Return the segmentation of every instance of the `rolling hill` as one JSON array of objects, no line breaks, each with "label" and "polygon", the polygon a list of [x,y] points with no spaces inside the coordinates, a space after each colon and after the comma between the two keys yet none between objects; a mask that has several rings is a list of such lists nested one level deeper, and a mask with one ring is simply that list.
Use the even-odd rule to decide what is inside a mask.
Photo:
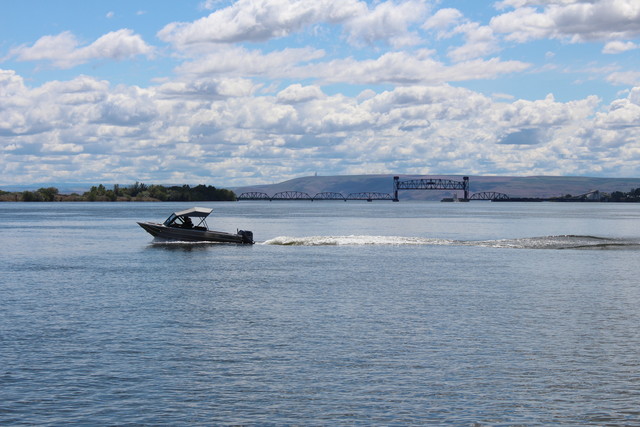
[{"label": "rolling hill", "polygon": [[[470,176],[470,184],[471,194],[481,192],[497,192],[504,193],[512,197],[524,197],[541,198],[563,196],[567,194],[578,195],[594,190],[609,193],[616,191],[626,192],[636,188],[640,188],[640,178],[567,177],[561,176],[530,176],[526,177],[504,176]],[[393,193],[393,175],[345,175],[343,176],[315,176],[303,177],[269,185],[248,186],[233,188],[237,195],[247,192],[263,192],[271,196],[277,192],[292,191],[305,192],[312,196],[321,192],[337,192],[346,195],[361,192],[372,192]],[[416,191],[404,190],[399,193],[399,200],[437,200],[452,195],[453,191]],[[399,175],[401,180],[421,178],[442,178],[462,181],[462,175]],[[462,197],[461,191],[458,197]]]}]

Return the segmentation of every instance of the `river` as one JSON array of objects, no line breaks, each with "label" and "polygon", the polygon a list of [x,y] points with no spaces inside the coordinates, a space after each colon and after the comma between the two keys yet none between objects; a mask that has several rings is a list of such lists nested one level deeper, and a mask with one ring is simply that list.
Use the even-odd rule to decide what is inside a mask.
[{"label": "river", "polygon": [[[640,254],[640,204],[561,203],[309,202],[242,202],[226,203],[0,203],[0,424],[202,425],[221,424],[383,425],[428,424],[477,425],[640,425],[640,287],[638,277]],[[196,205],[214,208],[209,227],[220,231],[253,230],[256,245],[157,243],[135,221],[163,221],[170,213]]]}]

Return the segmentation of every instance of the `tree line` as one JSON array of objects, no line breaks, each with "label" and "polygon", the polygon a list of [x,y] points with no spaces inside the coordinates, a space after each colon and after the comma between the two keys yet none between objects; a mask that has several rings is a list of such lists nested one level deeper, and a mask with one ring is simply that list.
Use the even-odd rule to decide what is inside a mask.
[{"label": "tree line", "polygon": [[233,191],[202,184],[192,187],[188,185],[175,186],[149,185],[137,182],[135,184],[127,186],[116,184],[111,188],[107,188],[102,184],[91,187],[89,191],[83,193],[61,194],[56,187],[44,187],[34,191],[10,192],[0,191],[0,201],[48,202],[55,201],[179,201],[183,202],[190,201],[236,201],[236,196]]},{"label": "tree line", "polygon": [[608,196],[606,201],[613,202],[640,202],[640,188],[636,188],[626,193],[625,192],[617,191],[612,192],[610,195],[606,195]]}]

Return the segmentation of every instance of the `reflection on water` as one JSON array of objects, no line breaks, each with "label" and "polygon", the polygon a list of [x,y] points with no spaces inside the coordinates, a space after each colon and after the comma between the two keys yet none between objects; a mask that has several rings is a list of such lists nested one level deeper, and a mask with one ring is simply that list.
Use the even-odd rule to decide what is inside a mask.
[{"label": "reflection on water", "polygon": [[170,250],[189,251],[202,250],[217,249],[231,246],[238,247],[245,247],[250,250],[251,245],[231,243],[209,242],[196,242],[180,241],[160,240],[156,238],[151,243],[147,245],[147,249]]},{"label": "reflection on water", "polygon": [[148,245],[147,248],[149,250],[156,250],[179,251],[184,251],[186,252],[208,250],[215,243],[189,242],[168,242],[154,242]]}]

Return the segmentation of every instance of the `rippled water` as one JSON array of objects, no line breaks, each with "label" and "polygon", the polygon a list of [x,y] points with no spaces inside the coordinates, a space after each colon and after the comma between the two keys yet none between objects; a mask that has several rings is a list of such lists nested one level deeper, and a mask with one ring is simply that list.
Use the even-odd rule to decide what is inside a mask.
[{"label": "rippled water", "polygon": [[605,204],[500,203],[237,202],[205,205],[215,209],[210,227],[224,231],[251,229],[258,243],[253,246],[156,242],[134,223],[139,220],[161,221],[173,211],[192,206],[181,204],[0,203],[0,237],[3,249],[0,278],[0,424],[415,424],[436,423],[494,425],[499,424],[632,425],[640,423],[640,337],[638,265],[640,258],[640,206]]}]

